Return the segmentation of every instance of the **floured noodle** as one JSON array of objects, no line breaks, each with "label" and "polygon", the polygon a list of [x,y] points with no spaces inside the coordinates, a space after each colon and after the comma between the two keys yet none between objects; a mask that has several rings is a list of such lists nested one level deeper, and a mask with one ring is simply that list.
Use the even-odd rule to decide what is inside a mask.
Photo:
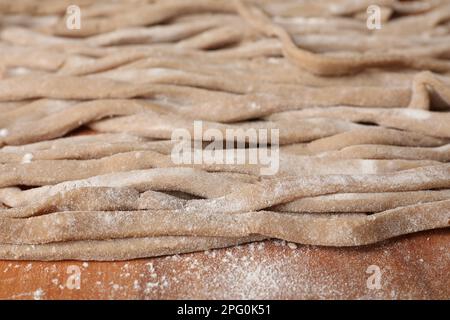
[{"label": "floured noodle", "polygon": [[[80,30],[67,28],[65,13],[70,1],[41,0],[38,5],[27,0],[0,1],[0,215],[0,259],[23,260],[122,260],[205,250],[274,238],[300,244],[332,246],[357,246],[370,244],[410,233],[450,226],[450,1],[364,1],[162,0],[76,1],[82,13]],[[180,142],[171,139],[175,130],[181,130],[197,143],[183,155],[192,160],[214,140],[231,162],[211,163],[205,160],[175,163],[172,154]],[[251,153],[276,155],[277,171],[264,176],[265,162],[251,162]],[[367,8],[372,4],[380,7],[381,28],[370,30],[367,24]],[[270,132],[278,129],[277,137],[269,134],[256,143],[246,135],[247,130]],[[193,121],[203,121],[200,137]],[[246,159],[240,159],[231,146],[238,147]],[[220,138],[207,136],[213,131]]]}]

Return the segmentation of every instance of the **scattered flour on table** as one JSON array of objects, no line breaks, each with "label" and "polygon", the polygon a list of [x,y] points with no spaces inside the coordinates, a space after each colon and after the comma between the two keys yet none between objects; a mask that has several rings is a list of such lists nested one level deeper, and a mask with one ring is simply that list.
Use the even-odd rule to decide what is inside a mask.
[{"label": "scattered flour on table", "polygon": [[33,292],[33,299],[36,300],[41,300],[44,294],[45,294],[43,290],[40,288],[37,289],[37,290]]}]

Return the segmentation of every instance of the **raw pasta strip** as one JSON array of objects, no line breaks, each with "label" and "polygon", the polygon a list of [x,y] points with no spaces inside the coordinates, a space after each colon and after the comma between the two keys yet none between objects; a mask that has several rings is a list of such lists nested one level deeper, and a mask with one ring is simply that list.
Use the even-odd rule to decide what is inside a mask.
[{"label": "raw pasta strip", "polygon": [[[230,150],[234,157],[233,163],[225,163],[225,155],[221,157],[223,164],[213,164],[203,163],[198,165],[194,164],[195,152],[189,152],[191,163],[174,163],[173,157],[153,151],[137,151],[122,153],[99,159],[83,160],[27,160],[27,153],[24,157],[25,161],[19,164],[13,163],[0,165],[0,187],[20,185],[27,186],[38,186],[49,185],[72,180],[77,180],[117,172],[123,172],[153,168],[160,168],[184,166],[198,168],[209,171],[220,171],[244,173],[258,176],[263,168],[271,166],[279,168],[279,175],[293,174],[300,175],[308,175],[312,172],[317,175],[332,174],[375,174],[391,172],[414,168],[439,164],[439,162],[424,160],[382,160],[334,159],[294,156],[282,156],[278,159],[273,159],[265,165],[260,163],[254,164],[250,162],[250,157],[246,156],[246,160],[243,164],[238,163],[239,158],[234,150]],[[256,153],[262,150],[251,149]],[[276,170],[273,174],[277,174]]]},{"label": "raw pasta strip", "polygon": [[165,237],[158,237],[136,238],[105,240],[94,241],[88,240],[63,242],[38,245],[22,245],[0,244],[0,259],[13,260],[34,260],[45,261],[68,260],[76,260],[117,261],[177,254],[207,250],[238,245],[251,242],[264,240],[266,238],[259,236],[254,236],[241,238],[209,237],[186,237],[169,236]]},{"label": "raw pasta strip", "polygon": [[411,57],[407,55],[391,54],[380,55],[379,53],[349,54],[346,56],[336,56],[315,54],[297,47],[287,32],[282,27],[275,25],[267,15],[260,9],[254,6],[245,5],[240,1],[236,0],[235,2],[238,13],[253,27],[259,31],[269,36],[276,36],[282,42],[283,48],[283,54],[294,64],[315,74],[326,75],[342,75],[360,71],[365,68],[372,67],[389,67],[396,66],[407,67],[417,69],[426,69],[443,72],[450,70],[450,64],[433,58],[427,58],[419,59]]},{"label": "raw pasta strip", "polygon": [[88,240],[102,240],[106,239],[169,236],[245,237],[253,235],[260,235],[305,244],[336,246],[345,246],[364,245],[377,242],[400,235],[431,229],[448,227],[450,220],[450,200],[440,201],[403,207],[367,216],[355,215],[311,215],[293,214],[264,211],[233,214],[220,214],[205,212],[194,212],[188,213],[152,211],[80,212],[63,212],[23,219],[0,218],[0,243],[9,244],[39,244],[65,241]]},{"label": "raw pasta strip", "polygon": [[63,182],[54,186],[46,186],[23,191],[11,188],[0,189],[0,201],[11,207],[25,206],[54,195],[81,187],[132,187],[140,191],[152,190],[157,191],[179,191],[211,199],[193,200],[188,202],[183,209],[189,211],[238,212],[253,211],[292,201],[299,198],[310,197],[336,193],[356,193],[417,191],[431,189],[445,189],[450,188],[450,166],[446,164],[412,169],[388,174],[368,175],[287,176],[249,181],[245,176],[215,173],[207,173],[196,169],[176,168],[154,169],[104,175],[83,180]]},{"label": "raw pasta strip", "polygon": [[[0,217],[23,218],[53,213],[60,211],[114,211],[147,210],[182,210],[190,200],[180,198],[164,193],[149,190],[141,193],[132,188],[82,187],[54,195],[27,206],[0,210]],[[343,193],[314,197],[308,197],[297,199],[291,202],[274,206],[268,209],[279,212],[314,213],[374,213],[409,205],[450,199],[450,190],[445,190],[431,191],[392,192],[380,193]]]},{"label": "raw pasta strip", "polygon": [[375,123],[381,126],[417,132],[437,137],[450,138],[450,113],[433,112],[417,109],[381,109],[365,108],[339,107],[332,108],[310,108],[302,110],[275,114],[266,118],[273,121],[288,119],[295,119],[299,121],[305,118],[316,117],[328,117],[332,119],[340,119],[354,122]]}]

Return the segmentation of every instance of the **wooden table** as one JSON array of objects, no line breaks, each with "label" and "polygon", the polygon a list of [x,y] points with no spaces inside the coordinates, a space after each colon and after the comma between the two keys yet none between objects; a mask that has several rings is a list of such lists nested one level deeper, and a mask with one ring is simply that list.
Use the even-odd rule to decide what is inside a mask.
[{"label": "wooden table", "polygon": [[[268,241],[231,248],[189,254],[121,262],[86,262],[76,261],[54,262],[0,261],[0,298],[5,299],[211,299],[319,299],[359,299],[363,298],[378,299],[450,299],[450,229],[411,235],[371,246],[355,248],[332,248],[309,246],[298,246],[279,241]],[[374,278],[378,267],[381,274],[378,290]]]}]

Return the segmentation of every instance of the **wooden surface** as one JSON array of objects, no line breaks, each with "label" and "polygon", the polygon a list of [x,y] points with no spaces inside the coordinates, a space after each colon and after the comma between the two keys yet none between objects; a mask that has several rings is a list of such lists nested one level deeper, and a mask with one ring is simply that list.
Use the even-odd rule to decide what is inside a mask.
[{"label": "wooden surface", "polygon": [[[270,299],[303,299],[307,298],[342,299],[450,299],[450,230],[446,229],[407,236],[373,246],[354,248],[331,248],[308,246],[297,246],[278,241],[270,241],[231,248],[189,254],[121,262],[32,262],[0,261],[0,298],[5,299],[179,299],[187,298],[210,299]],[[372,274],[366,272],[370,265],[375,265],[381,269],[380,289],[368,288],[367,281]],[[73,274],[78,268],[80,272],[79,290]]]}]

